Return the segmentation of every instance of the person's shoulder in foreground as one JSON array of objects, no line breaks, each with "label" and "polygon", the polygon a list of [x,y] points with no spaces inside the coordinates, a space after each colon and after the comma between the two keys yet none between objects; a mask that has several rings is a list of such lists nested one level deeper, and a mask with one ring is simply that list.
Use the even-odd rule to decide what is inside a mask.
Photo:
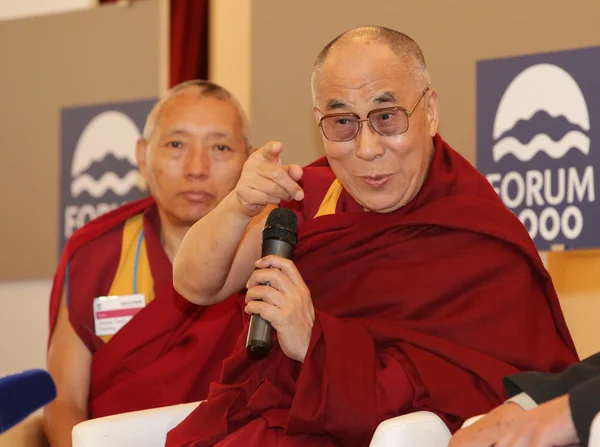
[{"label": "person's shoulder in foreground", "polygon": [[450,447],[467,447],[494,444],[498,447],[505,447],[515,445],[534,445],[542,447],[558,445],[588,445],[591,435],[592,423],[600,411],[600,354],[595,354],[555,374],[532,371],[525,372],[506,377],[504,381],[507,393],[511,398],[503,405],[496,408],[474,424],[457,432],[450,443]]}]

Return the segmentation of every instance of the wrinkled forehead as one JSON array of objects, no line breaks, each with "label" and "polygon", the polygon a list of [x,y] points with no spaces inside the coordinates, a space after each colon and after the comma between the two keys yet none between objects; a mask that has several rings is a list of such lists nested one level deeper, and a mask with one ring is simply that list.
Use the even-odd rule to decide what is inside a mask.
[{"label": "wrinkled forehead", "polygon": [[241,131],[242,127],[242,120],[235,106],[229,101],[211,96],[206,96],[197,91],[195,92],[187,92],[170,98],[164,103],[157,121],[157,127],[163,130],[167,130],[174,126],[178,127],[185,123],[191,128],[201,129],[205,128],[210,129],[218,128],[227,129],[236,132]]},{"label": "wrinkled forehead", "polygon": [[319,70],[315,73],[314,84],[316,106],[323,112],[336,108],[340,108],[338,103],[346,103],[350,106],[358,106],[365,103],[385,102],[384,98],[388,98],[397,105],[405,105],[407,101],[412,100],[413,92],[418,90],[415,80],[414,71],[414,62],[396,54],[385,45],[372,45],[357,44],[345,46],[334,51],[328,56]]}]

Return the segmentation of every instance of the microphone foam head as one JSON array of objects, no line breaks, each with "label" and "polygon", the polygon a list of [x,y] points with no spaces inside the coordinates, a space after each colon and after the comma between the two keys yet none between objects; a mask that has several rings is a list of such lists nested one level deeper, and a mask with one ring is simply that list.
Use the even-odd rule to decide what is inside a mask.
[{"label": "microphone foam head", "polygon": [[0,434],[22,421],[28,416],[44,406],[54,400],[56,396],[56,387],[49,373],[40,369],[34,369],[0,378]]},{"label": "microphone foam head", "polygon": [[268,215],[265,226],[263,230],[263,240],[272,239],[277,239],[288,243],[291,245],[295,245],[297,241],[298,223],[297,215],[291,210],[284,208],[276,208]]}]

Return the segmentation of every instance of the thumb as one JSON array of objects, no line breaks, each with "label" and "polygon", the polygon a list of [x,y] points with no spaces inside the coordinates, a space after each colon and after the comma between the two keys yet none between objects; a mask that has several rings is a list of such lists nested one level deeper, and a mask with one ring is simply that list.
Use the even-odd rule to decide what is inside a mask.
[{"label": "thumb", "polygon": [[269,142],[262,148],[261,152],[264,159],[270,162],[279,163],[280,161],[280,155],[282,151],[282,144],[279,142]]},{"label": "thumb", "polygon": [[287,167],[288,174],[293,180],[297,181],[301,180],[301,179],[303,175],[303,171],[302,167],[296,164],[292,164]]}]

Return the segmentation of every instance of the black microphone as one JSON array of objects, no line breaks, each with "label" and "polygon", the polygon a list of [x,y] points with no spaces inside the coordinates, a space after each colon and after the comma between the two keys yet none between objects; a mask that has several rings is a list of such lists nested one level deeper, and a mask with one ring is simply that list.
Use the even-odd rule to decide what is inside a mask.
[{"label": "black microphone", "polygon": [[[288,259],[292,258],[291,257],[297,241],[298,219],[294,212],[285,208],[276,208],[268,215],[263,232],[262,257],[274,255]],[[252,314],[250,321],[250,325],[247,338],[246,347],[251,356],[256,359],[261,359],[265,357],[271,349],[272,333],[273,329],[270,323],[257,314]]]}]

